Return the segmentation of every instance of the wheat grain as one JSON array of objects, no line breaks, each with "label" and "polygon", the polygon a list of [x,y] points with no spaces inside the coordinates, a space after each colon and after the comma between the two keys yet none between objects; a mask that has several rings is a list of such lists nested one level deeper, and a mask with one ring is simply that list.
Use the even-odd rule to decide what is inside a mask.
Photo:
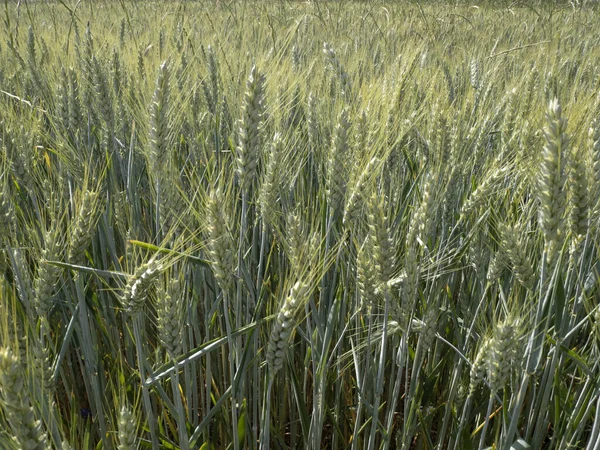
[{"label": "wheat grain", "polygon": [[47,263],[47,261],[60,260],[59,251],[59,243],[56,235],[51,230],[45,233],[44,246],[42,253],[42,260],[38,267],[37,275],[34,281],[34,303],[37,314],[42,317],[46,317],[49,313],[54,305],[53,298],[53,294],[57,285],[60,271],[56,266]]},{"label": "wheat grain", "polygon": [[118,421],[118,437],[119,439],[118,450],[137,450],[136,426],[136,422],[132,413],[127,406],[123,406],[119,412]]},{"label": "wheat grain", "polygon": [[540,173],[540,184],[538,194],[540,206],[539,215],[541,228],[544,234],[545,242],[545,249],[552,266],[556,258],[561,239],[564,233],[563,227],[566,202],[564,189],[566,178],[565,168],[566,164],[566,157],[569,141],[566,131],[567,121],[562,115],[562,109],[557,100],[552,100],[549,104],[546,119],[547,123],[544,132],[546,143],[543,149]]},{"label": "wheat grain", "polygon": [[369,180],[374,176],[373,172],[379,163],[379,158],[372,158],[364,169],[360,174],[358,178],[350,190],[344,211],[343,223],[345,224],[358,222],[362,208],[367,192],[367,185]]},{"label": "wheat grain", "polygon": [[575,148],[570,152],[568,163],[568,178],[567,182],[568,186],[568,216],[567,221],[571,237],[570,255],[573,263],[578,262],[581,249],[581,244],[588,231],[590,203],[589,197],[587,172],[583,153],[579,148]]},{"label": "wheat grain", "polygon": [[470,373],[470,378],[469,395],[472,395],[485,377],[486,373],[486,359],[493,341],[489,338],[485,338],[482,343],[471,366]]},{"label": "wheat grain", "polygon": [[30,450],[50,450],[44,430],[40,421],[35,419],[35,415],[28,396],[22,367],[17,359],[9,349],[5,348],[0,349],[0,390],[7,419],[13,432],[13,439],[20,448]]},{"label": "wheat grain", "polygon": [[271,331],[267,347],[266,358],[270,376],[274,377],[277,372],[283,367],[283,362],[291,334],[297,325],[297,318],[295,317],[298,309],[307,299],[310,294],[310,288],[308,284],[300,281],[298,281],[292,288],[280,308]]},{"label": "wheat grain", "polygon": [[237,172],[241,190],[246,191],[252,183],[256,173],[258,164],[260,148],[262,144],[262,136],[263,118],[265,111],[264,97],[265,81],[265,76],[259,72],[256,66],[253,66],[247,81],[242,110],[242,116],[239,123],[239,140],[236,152]]},{"label": "wheat grain", "polygon": [[505,259],[509,261],[516,278],[523,286],[529,289],[533,289],[535,281],[534,271],[525,250],[525,242],[521,239],[519,231],[516,227],[502,225],[499,227],[502,238],[501,250],[506,255]]},{"label": "wheat grain", "polygon": [[357,257],[357,286],[360,293],[361,301],[361,305],[370,309],[374,305],[377,294],[377,275],[372,261],[373,255],[373,247],[369,240],[368,236],[359,249]]},{"label": "wheat grain", "polygon": [[496,326],[489,348],[485,356],[486,361],[488,381],[493,393],[504,387],[507,382],[512,371],[515,367],[517,363],[518,349],[518,323],[511,319],[507,319]]},{"label": "wheat grain", "polygon": [[384,206],[375,192],[371,195],[368,204],[368,214],[369,240],[372,244],[372,256],[374,260],[375,271],[377,275],[377,281],[378,289],[382,292],[386,291],[395,269],[394,258],[394,250],[386,215],[384,211]]},{"label": "wheat grain", "polygon": [[261,185],[259,197],[259,202],[262,220],[265,226],[273,226],[277,224],[277,220],[278,210],[277,205],[279,188],[278,171],[280,167],[280,161],[282,157],[283,147],[283,140],[280,133],[275,133],[271,145],[266,170],[263,181]]},{"label": "wheat grain", "polygon": [[181,284],[179,280],[170,280],[166,288],[162,285],[157,291],[157,320],[159,335],[162,345],[173,360],[182,354],[182,314],[183,308]]},{"label": "wheat grain", "polygon": [[136,270],[134,274],[130,276],[121,298],[122,303],[129,313],[135,314],[143,308],[144,304],[148,297],[149,290],[162,271],[162,266],[156,260],[152,260],[147,263],[140,265]]},{"label": "wheat grain", "polygon": [[86,190],[81,201],[77,215],[71,227],[70,233],[68,257],[69,261],[78,264],[82,262],[86,250],[90,244],[93,237],[93,230],[99,217],[98,212],[98,202],[99,192]]},{"label": "wheat grain", "polygon": [[327,170],[327,194],[330,207],[333,212],[337,212],[343,205],[346,187],[346,154],[348,150],[348,132],[350,125],[348,121],[348,111],[344,109],[339,116],[329,155]]},{"label": "wheat grain", "polygon": [[150,130],[149,145],[150,159],[153,171],[158,174],[164,167],[169,159],[169,141],[170,127],[169,123],[170,97],[170,70],[168,62],[163,62],[159,68],[154,92],[151,103],[150,112]]},{"label": "wheat grain", "polygon": [[211,259],[213,271],[218,282],[224,292],[231,292],[235,283],[234,278],[235,270],[236,266],[235,261],[236,254],[234,242],[227,225],[222,195],[221,191],[217,189],[211,193],[207,203],[208,221],[208,231],[209,253]]}]

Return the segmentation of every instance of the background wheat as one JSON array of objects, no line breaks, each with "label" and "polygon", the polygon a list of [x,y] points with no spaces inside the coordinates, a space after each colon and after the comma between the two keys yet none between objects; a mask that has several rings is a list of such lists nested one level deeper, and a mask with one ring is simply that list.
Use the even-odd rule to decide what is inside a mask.
[{"label": "background wheat", "polygon": [[600,17],[596,2],[304,2],[46,2],[5,2],[0,35],[0,449],[243,449],[247,448],[454,449],[600,449],[600,303],[599,299],[600,111]]}]

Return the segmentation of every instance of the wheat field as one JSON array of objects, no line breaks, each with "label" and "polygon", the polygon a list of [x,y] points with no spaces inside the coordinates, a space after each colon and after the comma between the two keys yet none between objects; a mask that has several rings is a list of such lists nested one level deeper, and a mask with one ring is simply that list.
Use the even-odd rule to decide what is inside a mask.
[{"label": "wheat field", "polygon": [[600,75],[600,12],[594,2],[424,2],[98,1],[4,1],[0,46],[0,450],[384,449],[463,450],[577,449],[600,450]]}]

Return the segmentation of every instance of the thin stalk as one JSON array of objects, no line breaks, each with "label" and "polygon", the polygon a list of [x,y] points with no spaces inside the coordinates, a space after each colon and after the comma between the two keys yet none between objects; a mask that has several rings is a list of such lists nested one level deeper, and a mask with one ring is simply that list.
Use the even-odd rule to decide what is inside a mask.
[{"label": "thin stalk", "polygon": [[438,441],[437,450],[441,450],[444,442],[449,423],[452,410],[452,404],[459,387],[459,383],[460,375],[462,370],[463,360],[458,357],[458,354],[454,359],[455,365],[454,363],[455,370],[454,368],[450,391],[447,404],[445,408],[445,412],[441,430],[439,434]]},{"label": "thin stalk", "polygon": [[471,405],[473,397],[472,395],[468,395],[467,399],[466,399],[460,419],[458,423],[458,429],[456,435],[456,439],[453,446],[450,447],[454,450],[458,450],[461,441],[460,437],[467,417],[470,413]]},{"label": "thin stalk", "polygon": [[[342,390],[343,386],[343,377],[344,373],[341,361],[342,355],[342,345],[337,346],[336,380],[334,389],[336,402],[335,400],[334,416],[339,425],[339,420],[344,410]],[[350,289],[349,286],[349,277],[346,275],[342,304],[340,310],[339,319],[341,323],[345,323],[344,318],[346,315],[347,296]],[[339,442],[339,437],[338,433],[334,433],[332,439],[332,448],[338,448]],[[348,274],[350,270],[350,261],[348,261],[346,271]]]},{"label": "thin stalk", "polygon": [[152,448],[154,450],[159,450],[160,446],[156,432],[157,423],[153,410],[148,387],[145,382],[146,376],[144,368],[144,363],[145,357],[142,344],[142,331],[143,317],[140,312],[133,317],[134,329],[134,333],[137,355],[137,360],[142,386],[142,397],[151,436]]},{"label": "thin stalk", "polygon": [[513,408],[511,420],[506,435],[506,439],[505,444],[503,448],[505,450],[509,450],[512,444],[512,440],[517,429],[518,421],[520,413],[525,397],[528,385],[530,375],[527,373],[525,373]]},{"label": "thin stalk", "polygon": [[487,430],[489,426],[490,418],[494,402],[494,393],[491,393],[490,396],[488,403],[487,411],[485,417],[484,426],[481,432],[481,434],[479,446],[479,450],[483,450],[485,442],[485,438],[487,433]]},{"label": "thin stalk", "polygon": [[[266,252],[267,238],[268,229],[264,224],[261,230],[261,238],[259,258],[257,273],[256,292],[256,308],[262,305],[261,296],[263,277],[263,269]],[[252,416],[255,420],[252,420],[252,434],[253,442],[255,442],[259,434],[258,427],[258,420],[259,400],[258,396],[253,396],[252,405]],[[254,364],[252,371],[252,386],[258,388],[260,376],[258,364]],[[259,334],[255,333],[252,338],[252,343],[255,353],[258,352],[259,346]],[[261,312],[255,310],[255,316],[260,316]]]},{"label": "thin stalk", "polygon": [[[242,207],[238,247],[237,288],[237,299],[235,307],[235,313],[236,329],[242,328],[242,310],[244,302],[243,295],[242,270],[245,245],[244,246],[248,220],[248,190],[244,190],[242,194]],[[237,431],[237,398],[245,398],[246,380],[241,380],[238,388],[232,392],[232,398],[234,401],[234,407],[232,411],[234,417],[234,431]],[[241,336],[236,339],[235,356],[236,366],[239,370],[240,364],[240,357],[243,345],[242,337]],[[234,449],[238,450],[239,446],[238,438],[234,438]],[[246,320],[250,320],[249,307],[246,307]],[[233,380],[233,372],[232,374],[232,382]]]},{"label": "thin stalk", "polygon": [[367,394],[367,377],[371,372],[367,373],[371,366],[371,357],[373,349],[373,343],[372,338],[374,326],[374,316],[371,311],[369,311],[368,318],[368,327],[366,340],[365,357],[365,361],[363,370],[362,381],[359,392],[358,402],[359,406],[359,410],[357,413],[357,420],[355,424],[354,431],[353,448],[355,448],[354,443],[358,444],[358,440],[357,438],[361,428],[359,418],[366,400]]},{"label": "thin stalk", "polygon": [[[404,369],[404,365],[397,363],[398,368],[395,382],[388,409],[388,416],[386,428],[386,433],[387,437],[384,443],[384,450],[389,450],[392,441],[390,438],[393,430],[395,412],[398,398],[399,398]],[[400,362],[404,360],[407,343],[406,336],[403,334],[401,338],[396,361]]]},{"label": "thin stalk", "polygon": [[[230,308],[229,307],[228,296],[226,292],[222,292],[224,314],[223,315],[225,322],[227,336],[227,340],[230,351],[235,356],[227,358],[229,365],[230,378],[233,388],[233,383],[236,371],[234,359],[238,357],[237,356],[235,351],[234,340],[232,336],[232,330],[229,315]],[[237,400],[237,392],[232,388],[232,407],[231,411],[234,440],[234,449],[238,450],[239,446],[239,442],[235,436],[237,436],[237,429],[238,425],[237,412],[238,405]]]},{"label": "thin stalk", "polygon": [[185,412],[179,389],[179,366],[175,361],[175,365],[171,379],[171,383],[172,393],[177,411],[177,425],[179,437],[179,442],[180,450],[189,450],[189,441],[186,424]]},{"label": "thin stalk", "polygon": [[405,421],[403,437],[403,448],[408,448],[409,444],[409,439],[412,437],[410,433],[413,427],[413,421],[415,418],[412,413],[412,411],[419,406],[415,403],[418,399],[415,396],[421,368],[422,367],[423,351],[422,341],[419,337],[412,367],[410,378],[410,388],[406,399],[410,405],[410,409],[405,407],[405,411],[409,410],[412,414],[409,414],[410,419],[409,421]]},{"label": "thin stalk", "polygon": [[[204,415],[208,414],[211,408],[212,386],[213,375],[212,368],[212,359],[210,354],[206,355],[205,394]],[[209,300],[212,297],[208,295],[209,293],[208,285],[204,283],[204,307],[205,313],[204,317],[205,322],[204,326],[206,335],[205,338],[205,342],[209,342],[212,338],[210,323],[209,311],[211,310]],[[210,429],[208,426],[204,437],[207,442],[210,438]]]},{"label": "thin stalk", "polygon": [[[588,414],[593,407],[593,403],[591,400],[593,386],[592,385],[592,379],[588,378],[585,383],[582,389],[576,404],[572,409],[572,411],[569,415],[569,423],[573,423],[582,422],[577,420],[583,408],[587,403],[587,407],[584,415]],[[567,443],[568,433],[564,433],[562,437],[558,448],[565,448],[574,447],[575,445],[573,435]]]},{"label": "thin stalk", "polygon": [[85,362],[84,364],[88,380],[90,380],[93,399],[96,411],[92,411],[98,419],[102,442],[107,449],[113,448],[107,438],[108,434],[108,430],[102,406],[101,386],[97,375],[100,371],[98,367],[97,356],[90,338],[96,334],[92,332],[89,320],[89,314],[83,289],[83,279],[76,273],[74,279],[78,300],[79,310],[79,322],[82,334],[82,349]]},{"label": "thin stalk", "polygon": [[272,388],[274,380],[274,377],[268,375],[268,380],[266,392],[262,410],[262,427],[260,437],[260,450],[270,450],[270,418],[271,396]]},{"label": "thin stalk", "polygon": [[372,420],[370,436],[368,446],[368,450],[373,450],[375,447],[375,442],[377,430],[379,423],[378,414],[381,398],[383,391],[383,382],[387,342],[388,336],[388,320],[390,304],[390,297],[389,290],[386,290],[385,297],[384,317],[383,322],[380,353],[379,360],[376,383],[375,398],[373,405]]},{"label": "thin stalk", "polygon": [[554,386],[554,380],[556,376],[556,370],[559,353],[555,347],[551,362],[548,367],[548,376],[542,385],[542,394],[538,410],[535,430],[533,436],[532,445],[539,441],[540,445],[544,438],[544,426],[547,425],[547,416],[549,412],[549,405],[550,399]]},{"label": "thin stalk", "polygon": [[[600,450],[600,414],[596,414],[593,426],[591,435],[585,450]],[[598,398],[597,402],[596,411],[600,411],[600,391],[596,394]]]},{"label": "thin stalk", "polygon": [[259,303],[259,299],[261,295],[262,284],[263,280],[263,268],[265,261],[267,240],[268,236],[268,228],[264,223],[261,232],[261,237],[259,259],[257,273],[256,291],[257,299],[257,304]]}]

